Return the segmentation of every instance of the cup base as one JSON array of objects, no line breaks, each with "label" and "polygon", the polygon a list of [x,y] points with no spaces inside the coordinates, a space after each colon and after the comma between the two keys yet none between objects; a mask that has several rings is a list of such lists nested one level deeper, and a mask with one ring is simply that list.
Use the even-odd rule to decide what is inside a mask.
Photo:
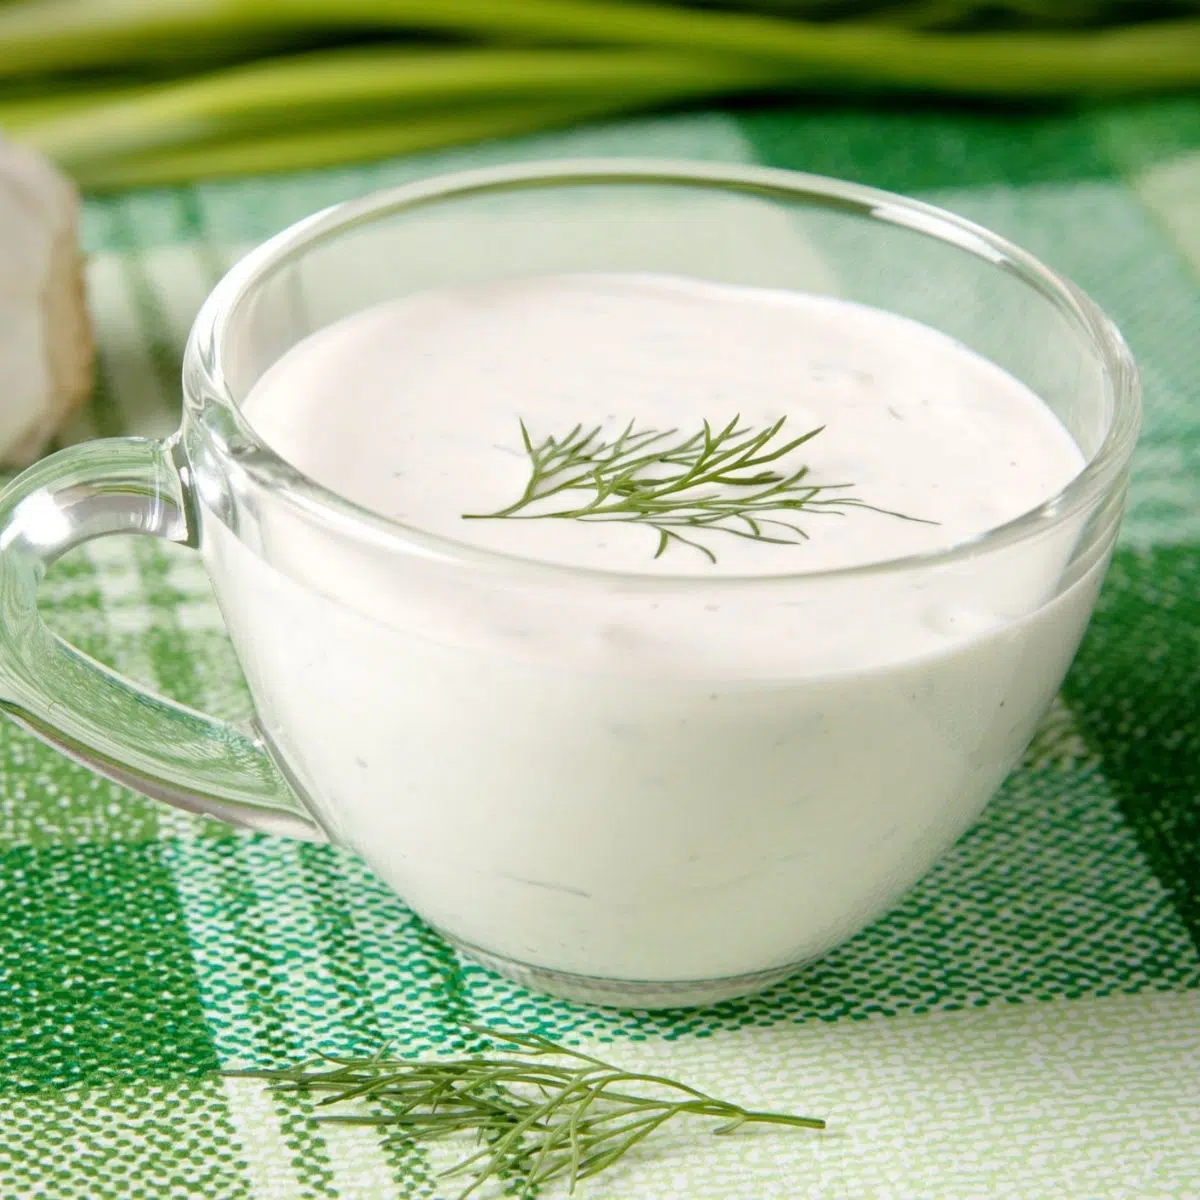
[{"label": "cup base", "polygon": [[758,992],[794,974],[803,964],[799,963],[745,975],[704,980],[665,981],[612,979],[551,970],[492,954],[443,934],[446,940],[465,955],[498,974],[527,988],[578,1003],[627,1009],[659,1009],[706,1006]]}]

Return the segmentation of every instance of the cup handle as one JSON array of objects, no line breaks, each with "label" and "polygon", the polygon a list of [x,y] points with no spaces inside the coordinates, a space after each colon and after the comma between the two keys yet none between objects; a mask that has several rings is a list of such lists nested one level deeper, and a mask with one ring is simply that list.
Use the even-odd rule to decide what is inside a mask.
[{"label": "cup handle", "polygon": [[48,566],[66,551],[90,539],[116,533],[145,533],[195,547],[197,541],[185,464],[174,443],[122,437],[94,441],[56,453],[27,470],[0,493],[0,710],[44,741],[101,774],[157,800],[251,829],[317,841],[328,839],[296,795],[255,730],[224,722],[151,694],[68,645],[48,630],[37,609],[37,590]]}]

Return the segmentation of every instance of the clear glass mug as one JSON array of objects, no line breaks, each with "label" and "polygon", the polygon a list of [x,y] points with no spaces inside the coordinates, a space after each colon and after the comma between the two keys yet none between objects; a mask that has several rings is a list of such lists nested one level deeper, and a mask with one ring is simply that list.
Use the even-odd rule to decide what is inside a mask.
[{"label": "clear glass mug", "polygon": [[[329,209],[297,224],[247,256],[215,289],[197,318],[185,357],[183,426],[170,440],[108,439],[65,450],[30,469],[0,496],[0,699],[7,714],[60,750],[148,796],[257,830],[349,844],[427,921],[468,953],[526,984],[577,999],[636,1007],[710,1002],[763,987],[845,939],[890,906],[968,826],[1020,756],[1062,680],[1091,612],[1121,518],[1140,409],[1136,370],[1115,328],[1081,291],[1002,238],[925,204],[845,183],[769,169],[639,161],[515,165],[416,183]],[[525,275],[593,270],[654,272],[834,295],[904,314],[943,331],[1002,366],[1046,400],[1080,444],[1088,465],[1066,489],[1034,511],[950,551],[859,568],[774,578],[631,576],[535,563],[463,546],[386,520],[315,484],[261,443],[238,406],[268,366],[305,336],[364,307],[430,286]],[[238,728],[148,694],[52,636],[37,613],[37,587],[48,563],[83,540],[116,533],[144,533],[187,544],[202,553],[256,705],[255,724]],[[688,637],[706,638],[705,668],[693,668]]]}]

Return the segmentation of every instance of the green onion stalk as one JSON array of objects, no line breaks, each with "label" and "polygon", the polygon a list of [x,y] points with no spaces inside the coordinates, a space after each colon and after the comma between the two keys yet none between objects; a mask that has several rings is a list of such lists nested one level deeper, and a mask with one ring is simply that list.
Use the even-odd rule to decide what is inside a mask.
[{"label": "green onion stalk", "polygon": [[86,187],[100,189],[185,181],[210,176],[310,168],[529,132],[606,116],[733,96],[901,92],[1019,101],[1125,96],[1200,86],[1200,0],[1132,5],[1115,0],[1018,0],[980,5],[964,0],[690,0],[690,4],[633,0],[8,0],[0,5],[0,129],[56,159]]}]

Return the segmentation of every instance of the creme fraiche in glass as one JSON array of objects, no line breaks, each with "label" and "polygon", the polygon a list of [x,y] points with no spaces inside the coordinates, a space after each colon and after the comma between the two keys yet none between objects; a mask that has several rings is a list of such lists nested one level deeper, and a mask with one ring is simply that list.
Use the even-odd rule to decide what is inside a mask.
[{"label": "creme fraiche in glass", "polygon": [[[1060,684],[1088,621],[1118,531],[1140,411],[1136,372],[1117,331],[1081,291],[1005,240],[928,205],[845,183],[761,168],[603,160],[510,166],[412,184],[318,213],[252,252],[215,290],[198,317],[185,359],[183,427],[165,444],[123,439],[71,448],[28,471],[0,501],[4,620],[0,683],[7,712],[56,746],[151,796],[254,828],[350,844],[423,918],[466,953],[531,986],[585,1001],[636,1007],[708,1003],[764,987],[846,939],[893,904],[967,828],[1019,758]],[[240,729],[148,695],[49,636],[36,613],[36,584],[47,562],[87,537],[138,531],[189,543],[202,553],[255,703],[254,727]]]}]

